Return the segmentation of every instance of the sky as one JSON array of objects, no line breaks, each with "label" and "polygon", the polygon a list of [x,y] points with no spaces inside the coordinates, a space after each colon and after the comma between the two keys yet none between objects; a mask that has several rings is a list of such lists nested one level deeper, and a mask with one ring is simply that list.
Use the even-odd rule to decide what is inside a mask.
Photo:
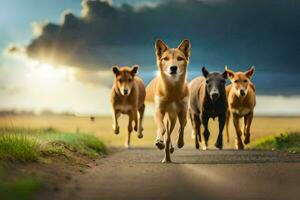
[{"label": "sky", "polygon": [[[0,60],[0,109],[37,110],[49,109],[59,112],[65,111],[74,112],[80,115],[109,115],[111,111],[109,98],[112,79],[111,66],[116,64],[120,66],[137,64],[141,65],[139,74],[147,84],[156,73],[154,43],[157,38],[161,38],[171,47],[175,47],[185,38],[190,39],[192,46],[188,80],[200,75],[201,66],[205,66],[211,71],[223,71],[225,65],[235,71],[243,71],[255,64],[256,70],[253,80],[257,87],[258,101],[256,112],[263,115],[300,115],[300,12],[300,2],[293,0],[265,0],[261,1],[243,0],[161,0],[116,0],[104,2],[100,1],[60,0],[12,0],[3,2],[0,11],[0,47],[1,51]],[[151,113],[150,105],[147,114]]]}]

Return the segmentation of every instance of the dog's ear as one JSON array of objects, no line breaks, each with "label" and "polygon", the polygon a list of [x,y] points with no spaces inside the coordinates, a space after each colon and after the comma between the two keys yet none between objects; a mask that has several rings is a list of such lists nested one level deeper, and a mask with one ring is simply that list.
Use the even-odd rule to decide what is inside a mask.
[{"label": "dog's ear", "polygon": [[159,40],[156,40],[155,46],[156,50],[156,56],[159,58],[161,58],[162,54],[168,49],[168,47],[161,39],[157,39]]},{"label": "dog's ear", "polygon": [[209,72],[203,65],[202,69],[202,73],[205,78],[207,78],[209,74]]},{"label": "dog's ear", "polygon": [[226,79],[228,78],[227,71],[224,71],[222,74],[223,78]]},{"label": "dog's ear", "polygon": [[252,78],[253,74],[254,74],[255,68],[253,65],[248,71],[244,72],[244,73],[248,78]]},{"label": "dog's ear", "polygon": [[137,72],[139,68],[139,65],[133,65],[131,68],[131,75],[134,76]]},{"label": "dog's ear", "polygon": [[115,66],[112,66],[112,70],[115,75],[119,75],[120,74],[120,70],[118,66],[117,65],[113,65]]},{"label": "dog's ear", "polygon": [[226,66],[225,67],[225,71],[227,75],[228,78],[231,79],[234,77],[234,72],[231,70]]},{"label": "dog's ear", "polygon": [[178,47],[178,49],[182,51],[184,54],[187,60],[189,60],[190,55],[190,51],[191,45],[189,40],[187,39],[185,39],[185,41],[184,39]]}]

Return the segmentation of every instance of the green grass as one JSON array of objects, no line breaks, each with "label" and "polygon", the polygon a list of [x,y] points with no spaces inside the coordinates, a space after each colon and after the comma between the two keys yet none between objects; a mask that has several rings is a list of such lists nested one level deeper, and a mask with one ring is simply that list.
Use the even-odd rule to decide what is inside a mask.
[{"label": "green grass", "polygon": [[1,199],[14,200],[27,200],[32,199],[34,194],[41,186],[41,181],[39,178],[31,177],[13,179],[9,178],[4,178],[5,172],[4,168],[0,166],[0,193]]},{"label": "green grass", "polygon": [[30,161],[37,161],[37,160],[39,156],[38,149],[39,151],[39,145],[37,141],[33,139],[30,139],[25,136],[21,135],[1,135],[0,138],[0,159],[3,160],[9,160]]},{"label": "green grass", "polygon": [[280,135],[276,136],[272,136],[265,138],[261,139],[257,141],[253,144],[252,143],[251,148],[257,149],[274,150],[282,150],[287,151],[293,153],[299,153],[300,151],[300,133],[298,132],[292,132],[288,133],[281,133]]},{"label": "green grass", "polygon": [[57,154],[65,154],[67,151],[84,155],[92,157],[96,157],[106,153],[106,148],[104,144],[96,137],[91,135],[80,133],[67,133],[58,131],[51,128],[43,129],[35,129],[13,128],[9,128],[0,128],[0,160],[5,160],[20,161],[24,162],[29,161],[37,161],[40,157],[42,155],[54,153]]}]

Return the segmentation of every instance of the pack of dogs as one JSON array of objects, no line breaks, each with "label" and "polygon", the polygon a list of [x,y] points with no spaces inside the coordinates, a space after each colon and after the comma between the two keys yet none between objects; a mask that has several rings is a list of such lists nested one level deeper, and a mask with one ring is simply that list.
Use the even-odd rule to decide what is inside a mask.
[{"label": "pack of dogs", "polygon": [[[145,108],[145,101],[153,102],[155,107],[154,118],[157,127],[155,144],[158,149],[165,150],[165,155],[162,162],[171,162],[170,154],[174,153],[174,145],[172,144],[171,135],[175,127],[177,119],[179,123],[177,142],[177,147],[181,149],[184,145],[184,131],[189,117],[192,127],[192,136],[195,142],[195,148],[199,150],[201,142],[203,145],[203,150],[207,150],[210,133],[209,128],[209,118],[213,119],[218,118],[219,131],[215,145],[217,149],[223,149],[223,130],[226,125],[227,142],[229,142],[229,132],[228,128],[230,120],[232,119],[236,134],[235,145],[238,150],[244,149],[244,145],[250,144],[250,130],[253,117],[253,113],[256,102],[256,91],[255,86],[251,81],[255,69],[252,67],[248,70],[244,72],[235,72],[225,66],[224,72],[211,72],[205,67],[202,68],[202,75],[192,80],[188,83],[187,78],[188,65],[190,60],[191,44],[189,40],[183,40],[177,48],[170,48],[160,39],[155,42],[156,56],[156,60],[158,72],[157,76],[151,80],[149,84],[145,87],[143,80],[137,76],[139,65],[129,66],[120,67],[115,65],[111,68],[115,78],[111,92],[111,97],[113,124],[113,129],[115,134],[119,134],[120,130],[118,123],[118,119],[121,114],[125,114],[129,117],[127,137],[125,141],[125,147],[130,148],[130,139],[132,131],[135,130],[138,138],[143,138],[143,119]],[[242,117],[244,120],[244,127],[242,131],[239,122]],[[201,125],[204,127],[203,140],[201,136]],[[228,78],[230,80],[230,84],[225,85]],[[241,139],[244,134],[244,140]]]}]

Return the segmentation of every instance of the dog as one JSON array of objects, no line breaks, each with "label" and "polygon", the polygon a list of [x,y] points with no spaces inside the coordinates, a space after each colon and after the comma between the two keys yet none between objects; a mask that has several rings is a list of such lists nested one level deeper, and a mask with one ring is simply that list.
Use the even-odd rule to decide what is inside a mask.
[{"label": "dog", "polygon": [[[159,150],[165,149],[165,157],[162,162],[171,162],[170,155],[174,150],[173,146],[172,146],[170,137],[176,123],[177,118],[178,118],[180,126],[177,144],[178,148],[182,148],[184,145],[184,129],[186,125],[186,118],[188,106],[188,101],[189,95],[187,83],[187,69],[189,61],[191,44],[189,40],[183,40],[177,48],[170,48],[160,39],[155,42],[156,54],[156,59],[159,75],[153,79],[146,88],[146,94],[147,92],[146,100],[154,101],[155,107],[155,112],[154,119],[157,125],[157,136],[155,144]],[[166,126],[164,120],[165,114],[168,114],[168,126]],[[163,137],[166,131],[167,131],[166,145],[164,144]]]},{"label": "dog", "polygon": [[196,149],[199,149],[199,141],[201,142],[200,128],[202,123],[204,126],[204,131],[203,135],[205,140],[203,149],[206,150],[207,149],[208,141],[210,134],[208,127],[208,122],[210,118],[218,117],[219,125],[219,132],[215,146],[219,149],[223,149],[223,140],[222,135],[225,124],[226,118],[227,109],[227,105],[226,88],[225,90],[227,75],[226,71],[222,73],[216,72],[210,73],[204,66],[202,69],[202,73],[204,77],[198,77],[192,80],[189,84],[190,95],[189,106],[189,113],[194,135]]},{"label": "dog", "polygon": [[[255,70],[254,66],[245,72],[234,72],[226,67],[224,67],[230,80],[231,84],[226,87],[226,91],[228,99],[228,116],[226,122],[226,131],[228,140],[229,142],[229,137],[228,126],[231,114],[233,118],[233,122],[236,132],[236,149],[244,149],[244,145],[250,143],[250,129],[253,118],[254,108],[256,104],[256,90],[255,85],[250,81],[253,75]],[[242,133],[239,122],[239,118],[244,118],[244,128],[243,132],[245,137],[244,140],[244,144],[241,139]]]},{"label": "dog", "polygon": [[126,66],[121,68],[115,65],[116,66],[112,66],[112,70],[115,76],[115,77],[111,92],[111,101],[113,112],[112,116],[113,118],[113,129],[115,134],[119,134],[119,130],[118,119],[121,114],[127,114],[129,117],[128,129],[128,133],[127,138],[125,142],[125,147],[130,148],[130,139],[131,133],[133,129],[132,126],[132,122],[135,122],[134,129],[137,133],[138,138],[143,138],[143,119],[145,107],[145,102],[144,104],[146,94],[145,91],[145,87],[143,82],[136,74],[138,70],[139,66],[135,65],[130,68]]}]

